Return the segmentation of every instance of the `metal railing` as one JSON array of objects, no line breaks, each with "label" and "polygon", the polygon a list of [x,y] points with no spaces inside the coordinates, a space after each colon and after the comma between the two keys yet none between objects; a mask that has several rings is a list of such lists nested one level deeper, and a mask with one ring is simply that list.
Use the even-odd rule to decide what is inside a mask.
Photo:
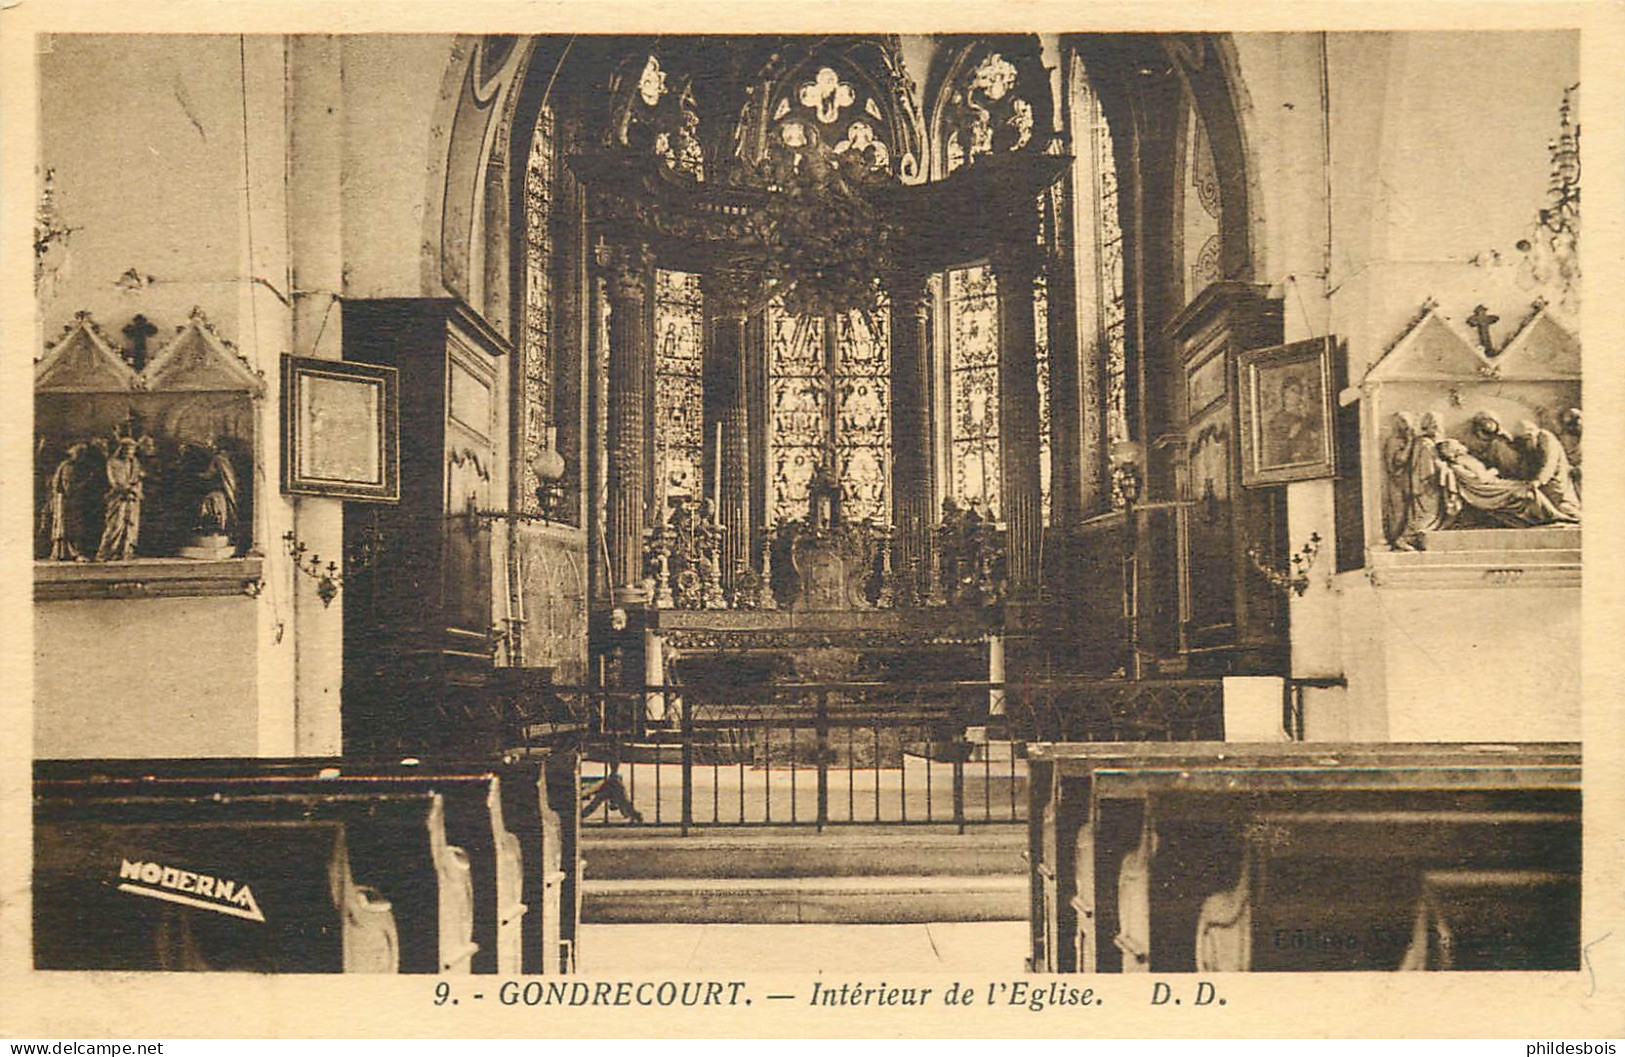
[{"label": "metal railing", "polygon": [[1025,822],[1027,791],[1022,745],[1029,741],[1173,741],[1223,738],[1222,699],[1219,680],[1107,680],[1055,679],[1031,682],[807,682],[742,685],[647,685],[635,688],[548,687],[515,702],[510,730],[527,743],[571,738],[583,751],[583,824],[696,827],[903,824],[969,825]]}]

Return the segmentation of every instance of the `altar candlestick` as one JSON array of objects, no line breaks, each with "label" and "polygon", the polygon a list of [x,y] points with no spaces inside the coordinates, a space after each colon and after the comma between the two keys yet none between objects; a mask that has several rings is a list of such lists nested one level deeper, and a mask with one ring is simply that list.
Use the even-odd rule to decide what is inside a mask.
[{"label": "altar candlestick", "polygon": [[719,421],[715,426],[715,440],[713,454],[713,481],[712,498],[719,511],[722,498],[722,458],[723,426]]}]

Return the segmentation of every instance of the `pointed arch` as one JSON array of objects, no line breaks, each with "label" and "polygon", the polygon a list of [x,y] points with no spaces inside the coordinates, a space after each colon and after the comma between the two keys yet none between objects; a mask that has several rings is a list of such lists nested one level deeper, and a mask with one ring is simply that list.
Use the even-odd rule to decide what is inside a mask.
[{"label": "pointed arch", "polygon": [[968,39],[940,54],[932,75],[928,123],[931,151],[931,179],[941,179],[982,154],[1048,149],[1053,121],[1053,100],[1038,38],[1032,34],[1009,34]]},{"label": "pointed arch", "polygon": [[742,107],[737,136],[741,155],[750,163],[760,163],[777,144],[796,148],[816,137],[832,151],[860,150],[869,155],[873,168],[886,170],[905,182],[914,182],[923,170],[921,129],[910,86],[895,38],[797,41],[773,54],[755,78],[761,103]]}]

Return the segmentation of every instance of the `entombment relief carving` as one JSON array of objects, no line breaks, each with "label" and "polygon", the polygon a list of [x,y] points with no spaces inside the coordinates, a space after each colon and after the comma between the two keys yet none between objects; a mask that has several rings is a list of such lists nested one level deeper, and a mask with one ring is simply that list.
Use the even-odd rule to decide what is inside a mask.
[{"label": "entombment relief carving", "polygon": [[[1472,444],[1442,434],[1437,414],[1400,411],[1393,415],[1382,446],[1384,471],[1383,526],[1390,546],[1396,550],[1421,550],[1427,532],[1463,528],[1524,527],[1579,524],[1580,500],[1568,447],[1558,435],[1530,419],[1517,424],[1515,433],[1508,433],[1494,414],[1479,411],[1469,422]],[[1578,453],[1579,409],[1569,409],[1563,416],[1576,433],[1572,448]]]}]

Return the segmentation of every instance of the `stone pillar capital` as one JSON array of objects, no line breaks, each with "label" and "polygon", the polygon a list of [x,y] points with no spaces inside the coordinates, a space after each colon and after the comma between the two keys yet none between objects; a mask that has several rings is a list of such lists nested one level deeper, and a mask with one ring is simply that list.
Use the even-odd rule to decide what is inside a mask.
[{"label": "stone pillar capital", "polygon": [[924,274],[913,272],[898,272],[889,277],[885,285],[894,315],[908,314],[924,320],[931,308],[931,294],[929,282]]},{"label": "stone pillar capital", "polygon": [[648,246],[642,243],[614,243],[600,240],[595,248],[595,261],[604,276],[612,303],[641,303],[647,298],[653,264],[653,255]]},{"label": "stone pillar capital", "polygon": [[758,290],[749,268],[737,263],[721,263],[703,272],[701,276],[701,286],[707,310],[713,318],[722,321],[741,323],[747,318]]}]

